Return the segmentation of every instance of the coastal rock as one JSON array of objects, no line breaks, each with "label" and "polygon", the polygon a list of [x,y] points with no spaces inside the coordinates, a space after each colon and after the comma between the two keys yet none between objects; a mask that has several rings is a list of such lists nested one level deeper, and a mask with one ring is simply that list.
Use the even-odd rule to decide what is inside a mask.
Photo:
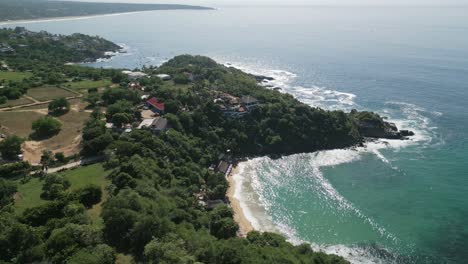
[{"label": "coastal rock", "polygon": [[386,122],[381,122],[377,120],[365,120],[367,121],[362,121],[358,123],[360,133],[363,137],[378,138],[392,139],[407,140],[409,136],[414,136],[415,134],[413,131],[405,130],[400,131],[394,123]]},{"label": "coastal rock", "polygon": [[258,82],[259,82],[271,81],[276,80],[272,77],[260,75],[253,75],[253,76],[257,81]]}]

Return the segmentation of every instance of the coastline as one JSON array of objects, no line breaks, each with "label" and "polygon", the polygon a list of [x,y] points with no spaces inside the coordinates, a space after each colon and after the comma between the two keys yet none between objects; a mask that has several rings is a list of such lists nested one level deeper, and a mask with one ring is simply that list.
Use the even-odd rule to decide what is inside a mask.
[{"label": "coastline", "polygon": [[242,237],[246,237],[249,232],[255,231],[251,223],[247,218],[241,205],[240,201],[235,197],[237,186],[236,176],[241,172],[238,164],[232,168],[232,172],[228,175],[227,179],[229,186],[226,195],[229,201],[229,203],[233,211],[233,217],[234,221],[238,224],[239,228],[238,236]]},{"label": "coastline", "polygon": [[13,24],[27,24],[31,23],[52,22],[69,21],[78,20],[82,20],[102,17],[119,16],[124,15],[137,14],[149,12],[160,11],[179,11],[183,10],[190,11],[194,10],[199,11],[214,10],[216,9],[212,9],[206,8],[208,9],[157,9],[151,10],[133,11],[114,13],[107,13],[90,15],[76,16],[66,16],[52,17],[48,17],[33,19],[6,20],[0,20],[0,26],[5,26]]},{"label": "coastline", "polygon": [[26,24],[31,23],[52,22],[68,21],[73,20],[80,20],[96,18],[100,17],[117,16],[131,14],[136,14],[146,12],[158,11],[156,10],[146,10],[144,11],[135,11],[116,13],[108,13],[91,15],[79,16],[71,16],[53,17],[30,19],[12,20],[0,21],[0,26],[3,26],[13,24]]}]

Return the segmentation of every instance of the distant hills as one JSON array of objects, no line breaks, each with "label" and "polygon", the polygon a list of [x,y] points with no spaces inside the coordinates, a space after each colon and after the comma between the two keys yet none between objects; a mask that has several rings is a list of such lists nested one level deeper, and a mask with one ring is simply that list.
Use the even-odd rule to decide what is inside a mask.
[{"label": "distant hills", "polygon": [[157,10],[209,10],[213,8],[198,6],[167,4],[136,4],[114,3],[99,3],[85,2],[63,1],[37,0],[0,0],[0,21],[35,19],[59,17],[78,16],[83,16],[118,13]]}]

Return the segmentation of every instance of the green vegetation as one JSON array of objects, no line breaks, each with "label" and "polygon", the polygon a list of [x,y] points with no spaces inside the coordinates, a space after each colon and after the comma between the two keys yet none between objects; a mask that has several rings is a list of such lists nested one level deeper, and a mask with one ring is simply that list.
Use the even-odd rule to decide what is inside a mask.
[{"label": "green vegetation", "polygon": [[70,103],[63,97],[52,100],[53,101],[49,103],[48,108],[49,112],[53,113],[55,115],[61,115],[66,113],[70,111]]},{"label": "green vegetation", "polygon": [[59,133],[62,127],[62,124],[56,119],[48,116],[44,116],[36,120],[32,123],[33,137],[40,138],[46,138],[55,135]]},{"label": "green vegetation", "polygon": [[[77,192],[89,185],[100,186],[102,191],[104,192],[109,183],[106,178],[109,172],[105,171],[101,164],[96,164],[87,166],[77,169],[64,172],[57,174],[59,175],[70,183],[69,192]],[[44,181],[39,178],[33,178],[23,183],[19,180],[15,181],[18,191],[18,196],[15,202],[15,209],[20,213],[26,209],[36,207],[45,204],[47,201],[41,198],[41,194],[43,190]]]},{"label": "green vegetation", "polygon": [[65,87],[75,90],[82,90],[96,88],[103,88],[112,85],[112,82],[109,80],[103,79],[105,80],[96,80],[98,81],[91,80],[87,80],[72,82],[65,84]]},{"label": "green vegetation", "polygon": [[[131,132],[124,132],[118,129],[106,129],[105,122],[112,122],[118,127],[129,122],[134,128],[140,121],[141,92],[126,88],[130,81],[117,70],[104,70],[75,66],[53,65],[52,60],[64,59],[61,45],[51,47],[46,40],[44,63],[56,69],[53,75],[47,69],[34,67],[33,74],[42,83],[70,84],[69,80],[111,80],[119,86],[99,92],[93,87],[87,88],[96,101],[92,114],[86,115],[73,111],[59,117],[60,122],[52,117],[43,117],[39,123],[63,123],[62,131],[54,137],[40,143],[45,143],[54,140],[63,145],[67,138],[82,135],[82,158],[103,155],[108,159],[103,163],[55,174],[30,177],[27,163],[16,163],[0,166],[0,175],[8,175],[8,180],[0,183],[3,207],[0,211],[0,262],[27,263],[115,263],[117,255],[144,263],[348,263],[342,258],[312,251],[310,245],[293,246],[278,234],[251,232],[245,239],[237,236],[238,227],[233,218],[231,208],[222,204],[212,208],[199,202],[198,195],[207,201],[223,199],[228,185],[223,175],[208,168],[218,162],[219,155],[229,153],[230,158],[260,155],[278,155],[352,146],[362,141],[358,126],[357,112],[327,111],[302,104],[291,96],[263,88],[258,85],[254,77],[235,69],[225,67],[206,57],[184,55],[176,57],[160,67],[151,67],[143,69],[149,76],[164,73],[177,77],[174,81],[163,81],[153,76],[139,81],[145,92],[165,103],[166,118],[171,128],[165,133],[154,133],[149,129],[135,129]],[[247,96],[258,99],[259,104],[237,119],[224,114],[219,104],[219,94],[228,94],[233,98]],[[29,67],[29,61],[20,61],[10,57],[12,67]],[[47,164],[55,157],[52,152],[44,152],[43,163]],[[35,123],[36,134],[46,134]],[[14,187],[12,182],[17,186],[18,194],[11,198]],[[41,88],[26,87],[28,92]]]},{"label": "green vegetation", "polygon": [[93,3],[79,2],[57,1],[35,0],[2,0],[0,3],[0,20],[16,20],[46,18],[72,16],[84,16],[128,12],[158,10],[183,10],[190,9],[201,10],[210,9],[204,7],[184,5],[164,4],[141,4]]},{"label": "green vegetation", "polygon": [[12,81],[21,81],[27,78],[28,78],[32,77],[32,73],[28,72],[10,72],[0,71],[0,84],[5,82]]},{"label": "green vegetation", "polygon": [[17,159],[17,156],[21,154],[21,146],[24,141],[25,140],[17,136],[14,135],[7,138],[2,141],[0,141],[0,153],[2,158],[4,159],[8,159],[13,160]]}]

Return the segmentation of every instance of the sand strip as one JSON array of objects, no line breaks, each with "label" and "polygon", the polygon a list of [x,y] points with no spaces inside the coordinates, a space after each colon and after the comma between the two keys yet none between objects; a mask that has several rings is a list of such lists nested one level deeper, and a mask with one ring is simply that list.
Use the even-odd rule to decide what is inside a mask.
[{"label": "sand strip", "polygon": [[231,208],[232,208],[234,215],[233,217],[235,222],[239,225],[239,236],[244,237],[248,234],[247,233],[254,230],[250,221],[246,218],[242,208],[239,201],[235,196],[236,190],[236,176],[239,172],[239,168],[234,166],[231,172],[227,179],[229,184],[229,187],[227,192],[227,196],[229,200]]}]

